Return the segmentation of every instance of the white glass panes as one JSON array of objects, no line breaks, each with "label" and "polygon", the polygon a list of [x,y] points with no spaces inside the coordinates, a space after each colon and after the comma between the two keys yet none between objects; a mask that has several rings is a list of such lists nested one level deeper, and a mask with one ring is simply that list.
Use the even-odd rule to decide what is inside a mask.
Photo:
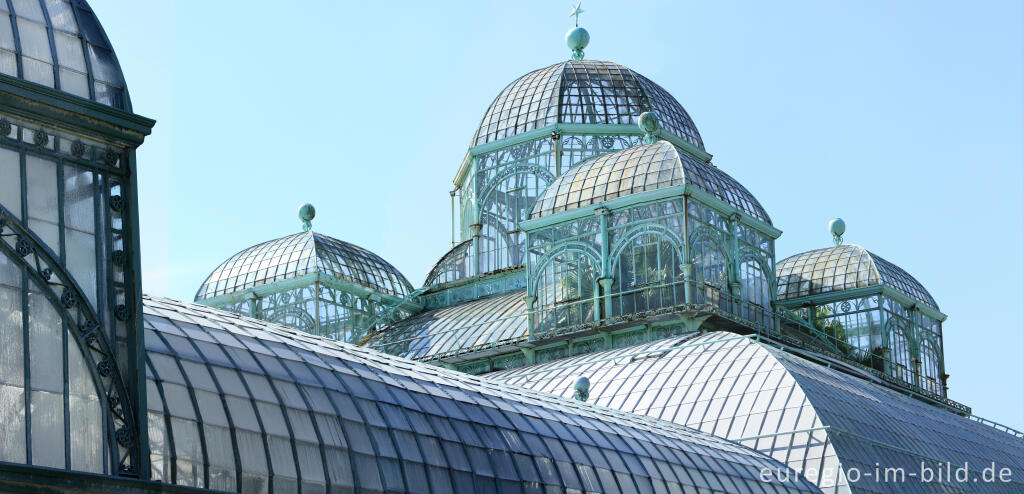
[{"label": "white glass panes", "polygon": [[714,166],[700,161],[666,141],[659,141],[652,144],[634,147],[590,159],[573,168],[554,181],[545,191],[532,210],[530,217],[535,218],[590,205],[633,194],[680,185],[687,183],[707,192],[759,220],[771,224],[770,218],[755,197],[739,183]]},{"label": "white glass panes", "polygon": [[83,0],[12,0],[8,2],[0,2],[0,72],[121,109],[130,109],[122,75],[107,39],[88,4]]},{"label": "white glass panes", "polygon": [[505,294],[490,296],[448,307],[427,311],[400,321],[371,340],[368,345],[387,353],[415,359],[427,359],[458,352],[469,352],[480,347],[514,343],[525,339],[528,334],[528,329],[524,291],[519,290]]},{"label": "white glass panes", "polygon": [[831,292],[884,284],[916,300],[938,309],[938,305],[922,284],[901,268],[857,245],[849,244],[809,251],[791,256],[777,263],[776,270],[778,281],[778,299],[783,300]]},{"label": "white glass panes", "polygon": [[255,286],[298,277],[317,272],[362,285],[383,294],[402,296],[412,292],[412,287],[402,274],[393,266],[375,254],[352,244],[312,232],[303,232],[253,246],[236,254],[216,268],[201,286],[196,296],[197,301],[237,292]]},{"label": "white glass panes", "polygon": [[103,474],[109,462],[104,431],[104,408],[90,368],[78,344],[66,329],[61,315],[45,294],[31,281],[27,281],[26,273],[9,258],[0,254],[0,438],[0,461]]},{"label": "white glass panes", "polygon": [[[918,472],[923,457],[962,466],[965,461],[972,465],[996,465],[1015,469],[1024,467],[1024,443],[1019,438],[860,378],[821,365],[733,333],[715,332],[671,338],[624,348],[572,357],[485,375],[490,379],[569,397],[573,395],[573,381],[585,375],[591,382],[588,402],[672,421],[740,442],[804,472],[826,492],[877,491],[878,483],[864,477],[862,484],[848,486],[842,468],[857,467],[863,472],[873,471],[876,463]],[[957,485],[929,486],[912,479],[906,490],[958,489]],[[983,492],[1005,492],[1007,485],[971,483]]]},{"label": "white glass panes", "polygon": [[[149,297],[145,302],[146,341],[151,389],[161,398],[150,400],[151,433],[157,438],[152,460],[154,476],[166,482],[249,492],[308,492],[346,492],[357,486],[368,491],[425,492],[571,491],[636,492],[819,492],[812,484],[794,474],[789,482],[762,482],[758,477],[762,468],[785,468],[774,460],[732,443],[664,422],[561,399],[323,339],[205,307]],[[230,442],[231,457],[212,459],[222,447],[211,442]],[[208,427],[222,424],[221,413],[231,426],[225,430]]]},{"label": "white glass panes", "polygon": [[685,109],[667,92],[646,78],[627,68],[611,62],[591,60],[562,62],[528,73],[505,88],[492,103],[482,120],[474,140],[475,146],[557,123],[610,124],[635,124],[638,116],[645,111],[658,111],[663,129],[703,150],[701,138]]}]

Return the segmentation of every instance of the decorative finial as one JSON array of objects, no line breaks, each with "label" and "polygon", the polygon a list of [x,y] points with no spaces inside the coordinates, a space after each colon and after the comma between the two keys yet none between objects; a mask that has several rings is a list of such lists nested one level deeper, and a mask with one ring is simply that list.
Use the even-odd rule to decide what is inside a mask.
[{"label": "decorative finial", "polygon": [[834,244],[838,246],[842,245],[843,241],[842,236],[845,232],[846,227],[845,223],[842,219],[837,217],[829,221],[829,230],[833,237]]},{"label": "decorative finial", "polygon": [[575,17],[575,26],[579,28],[578,16],[585,12],[581,7],[582,0],[580,0],[572,10],[569,15],[571,17]]},{"label": "decorative finial", "polygon": [[659,117],[656,111],[642,112],[638,118],[638,125],[644,133],[644,142],[647,144],[652,144],[658,140],[656,133],[659,128]]},{"label": "decorative finial", "polygon": [[589,396],[590,380],[586,377],[579,377],[575,382],[573,386],[574,390],[574,394],[573,398],[576,400],[586,402]]},{"label": "decorative finial", "polygon": [[311,203],[306,203],[300,207],[299,213],[299,217],[302,221],[302,227],[304,232],[310,231],[312,227],[311,225],[311,221],[315,216],[316,212],[314,207]]},{"label": "decorative finial", "polygon": [[575,17],[575,27],[567,32],[566,37],[566,42],[572,53],[572,60],[582,60],[584,56],[583,49],[589,44],[590,38],[589,33],[583,28],[579,27],[578,16],[584,12],[581,6],[581,0],[580,0],[572,10],[568,16]]}]

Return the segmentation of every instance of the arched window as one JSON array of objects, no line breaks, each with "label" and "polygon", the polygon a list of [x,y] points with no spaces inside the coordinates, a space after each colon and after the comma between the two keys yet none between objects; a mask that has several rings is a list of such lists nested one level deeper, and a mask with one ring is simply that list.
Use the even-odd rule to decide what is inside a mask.
[{"label": "arched window", "polygon": [[563,249],[542,262],[535,277],[536,303],[535,330],[541,331],[570,326],[593,321],[595,316],[594,305],[597,291],[598,263],[596,257],[581,250]]},{"label": "arched window", "polygon": [[941,370],[940,359],[936,346],[931,340],[924,338],[921,344],[921,370],[922,378],[921,387],[936,394],[942,394]]},{"label": "arched window", "polygon": [[611,290],[612,314],[626,314],[685,303],[683,280],[684,279],[677,244],[661,233],[649,232],[632,237],[616,248],[613,269],[614,282]]},{"label": "arched window", "polygon": [[0,461],[95,473],[107,473],[108,446],[104,438],[104,407],[90,367],[74,337],[70,335],[61,314],[47,296],[16,262],[0,252],[0,438]]},{"label": "arched window", "polygon": [[694,271],[696,290],[694,290],[694,302],[721,305],[725,303],[722,294],[728,294],[728,259],[719,247],[718,243],[709,233],[695,236],[691,243],[691,254],[694,264]]},{"label": "arched window", "polygon": [[889,340],[892,370],[892,375],[908,383],[913,383],[916,370],[914,361],[916,357],[912,347],[912,343],[908,337],[906,328],[907,322],[898,316],[890,315],[886,323],[887,329],[889,332]]}]

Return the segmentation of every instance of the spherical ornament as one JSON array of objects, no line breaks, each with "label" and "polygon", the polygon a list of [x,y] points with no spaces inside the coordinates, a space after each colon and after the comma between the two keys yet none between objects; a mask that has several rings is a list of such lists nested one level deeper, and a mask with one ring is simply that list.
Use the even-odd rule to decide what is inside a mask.
[{"label": "spherical ornament", "polygon": [[846,226],[844,221],[840,218],[834,218],[828,223],[830,233],[834,236],[842,236],[845,232]]},{"label": "spherical ornament", "polygon": [[658,130],[659,126],[659,118],[657,113],[653,111],[642,112],[638,119],[638,126],[646,133],[652,133]]},{"label": "spherical ornament", "polygon": [[573,51],[582,50],[589,44],[590,36],[587,30],[581,27],[575,27],[567,32],[566,39],[567,46]]},{"label": "spherical ornament", "polygon": [[584,376],[580,376],[575,382],[573,386],[574,392],[574,399],[581,401],[586,401],[589,396],[590,382],[588,378]]},{"label": "spherical ornament", "polygon": [[299,214],[299,218],[304,221],[311,221],[315,216],[316,212],[314,207],[311,203],[306,203],[300,207]]}]

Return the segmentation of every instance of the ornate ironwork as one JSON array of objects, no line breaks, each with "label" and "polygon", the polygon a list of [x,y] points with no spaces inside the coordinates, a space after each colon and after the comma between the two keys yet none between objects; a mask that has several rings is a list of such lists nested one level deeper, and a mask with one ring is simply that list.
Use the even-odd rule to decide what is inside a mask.
[{"label": "ornate ironwork", "polygon": [[0,205],[0,252],[20,264],[41,289],[42,294],[48,299],[71,327],[77,327],[79,331],[69,331],[93,372],[93,378],[109,405],[107,420],[113,425],[109,429],[116,443],[117,461],[120,474],[135,476],[139,474],[140,451],[137,441],[135,413],[131,400],[121,398],[129,395],[114,358],[114,349],[103,334],[95,314],[88,303],[78,303],[87,299],[72,277],[48,251],[32,232],[18,223],[14,216],[4,207]]}]

